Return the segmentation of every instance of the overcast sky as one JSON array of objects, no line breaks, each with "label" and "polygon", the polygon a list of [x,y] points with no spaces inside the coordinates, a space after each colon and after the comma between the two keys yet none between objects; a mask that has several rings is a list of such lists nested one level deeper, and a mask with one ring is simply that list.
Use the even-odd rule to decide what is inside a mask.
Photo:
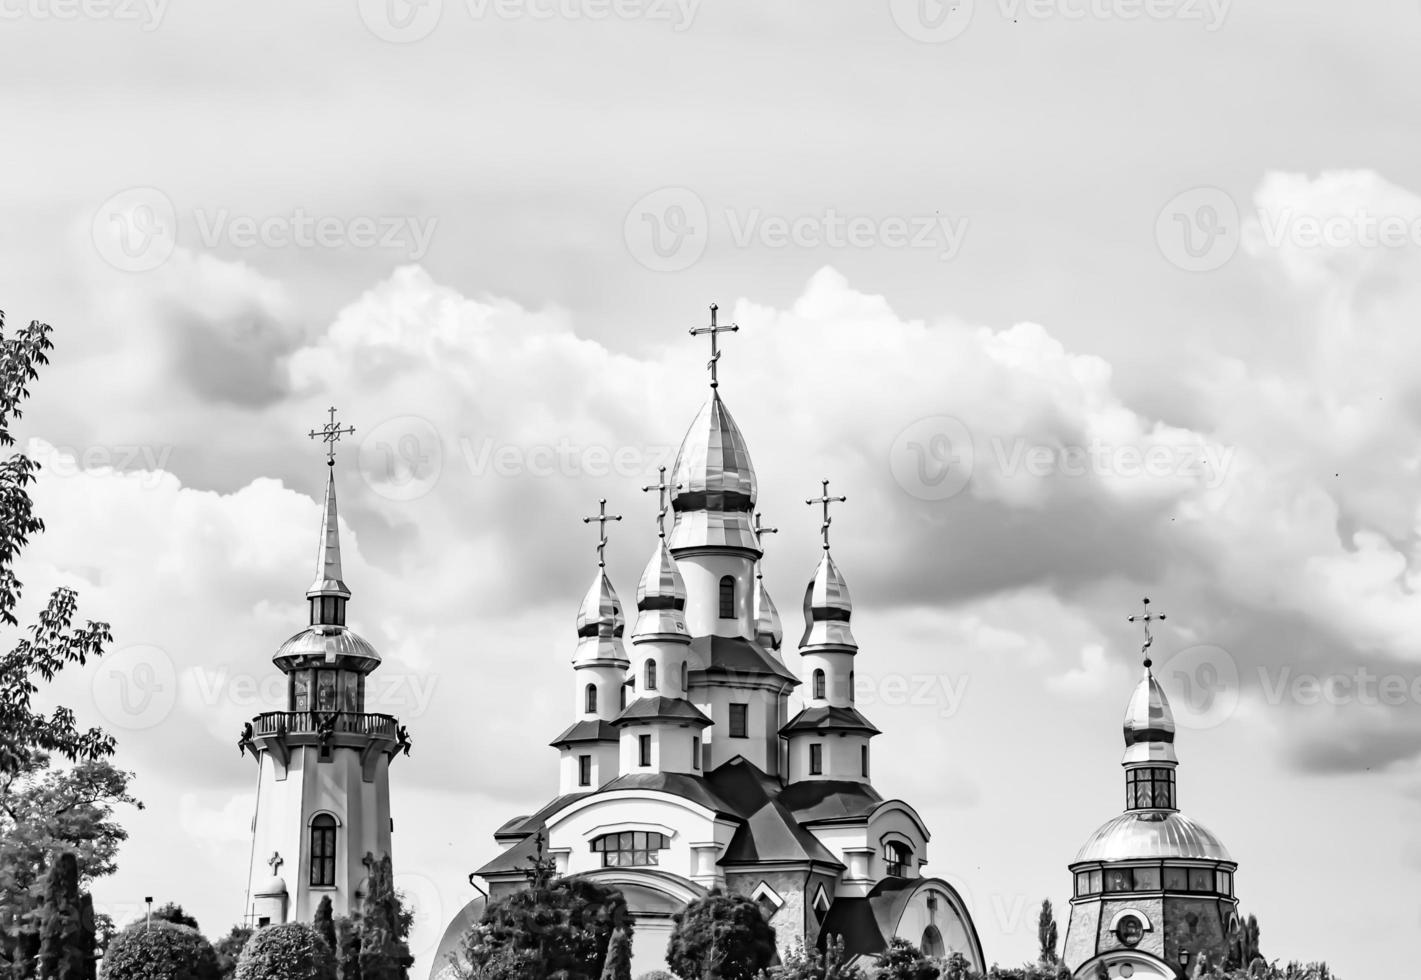
[{"label": "overcast sky", "polygon": [[37,317],[55,325],[57,349],[19,429],[48,464],[34,492],[49,530],[24,556],[31,606],[57,584],[79,588],[82,614],[113,623],[112,660],[66,675],[54,693],[115,733],[146,809],[97,897],[122,919],[150,895],[184,904],[215,937],[241,916],[256,768],[234,748],[242,721],[281,702],[270,653],[304,623],[325,465],[305,434],[333,403],[357,430],[338,466],[352,623],[386,655],[375,696],[409,726],[416,748],[393,765],[396,870],[421,909],[420,952],[473,893],[465,876],[495,853],[492,829],[556,791],[554,736],[567,723],[575,609],[594,570],[594,533],[579,521],[603,495],[627,520],[612,528],[608,571],[626,599],[654,542],[653,502],[638,490],[670,456],[705,396],[705,342],[687,337],[714,300],[742,329],[724,342],[720,387],[754,454],[770,538],[765,576],[796,639],[802,588],[816,561],[817,515],[802,504],[826,475],[849,500],[835,515],[835,555],[855,595],[862,709],[877,725],[875,784],[917,806],[934,832],[929,866],[968,897],[989,959],[1016,964],[1035,953],[1035,907],[1049,895],[1064,915],[1075,849],[1122,806],[1120,717],[1139,672],[1139,633],[1125,621],[1146,594],[1170,617],[1157,631],[1156,667],[1180,716],[1181,805],[1232,849],[1243,912],[1259,916],[1268,957],[1325,958],[1351,980],[1412,960],[1421,918],[1421,654],[1416,644],[1421,478],[1421,147],[1416,60],[1421,10],[1415,2],[1040,0],[873,2],[502,0],[190,3],[13,1],[2,6],[0,301],[13,326]]}]

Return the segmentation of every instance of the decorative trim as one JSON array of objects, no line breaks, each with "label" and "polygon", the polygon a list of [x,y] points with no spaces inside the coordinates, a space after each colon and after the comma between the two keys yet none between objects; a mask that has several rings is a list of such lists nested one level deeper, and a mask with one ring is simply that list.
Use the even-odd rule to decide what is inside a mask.
[{"label": "decorative trim", "polygon": [[773,911],[777,912],[785,903],[785,899],[781,896],[765,881],[761,880],[759,884],[753,889],[750,895],[751,899],[758,902],[766,898],[773,907]]},{"label": "decorative trim", "polygon": [[1137,908],[1129,907],[1118,910],[1110,921],[1109,929],[1113,933],[1117,928],[1120,920],[1126,916],[1133,916],[1141,921],[1145,932],[1153,931],[1153,926],[1151,921],[1145,913]]},{"label": "decorative trim", "polygon": [[336,826],[340,827],[344,826],[344,822],[338,814],[333,811],[326,809],[320,809],[312,812],[309,816],[307,826],[312,827],[316,818],[323,815],[328,816],[335,820]]}]

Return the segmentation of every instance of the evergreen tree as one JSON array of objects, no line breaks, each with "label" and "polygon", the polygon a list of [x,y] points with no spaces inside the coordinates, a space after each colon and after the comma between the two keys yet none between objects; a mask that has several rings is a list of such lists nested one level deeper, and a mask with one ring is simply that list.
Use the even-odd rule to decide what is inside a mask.
[{"label": "evergreen tree", "polygon": [[80,900],[81,937],[83,961],[83,980],[96,980],[98,960],[98,938],[99,924],[95,911],[92,896],[87,892],[82,892]]},{"label": "evergreen tree", "polygon": [[154,910],[151,918],[156,921],[167,921],[201,931],[197,920],[185,912],[181,906],[175,903],[168,902]]},{"label": "evergreen tree", "polygon": [[631,980],[631,949],[630,938],[625,930],[617,929],[612,933],[600,980]]},{"label": "evergreen tree", "polygon": [[41,942],[38,959],[38,977],[42,980],[84,980],[84,935],[77,858],[72,852],[64,851],[53,855],[45,881],[43,905],[40,910],[40,926]]},{"label": "evergreen tree", "polygon": [[250,925],[234,925],[227,935],[214,944],[220,976],[224,980],[230,980],[234,977],[242,949],[255,931]]},{"label": "evergreen tree", "polygon": [[313,923],[316,930],[326,942],[334,954],[338,949],[338,944],[334,920],[333,907],[330,896],[326,895],[322,897],[315,913]]},{"label": "evergreen tree", "polygon": [[667,949],[667,963],[673,972],[688,980],[750,980],[760,971],[768,967],[775,954],[775,931],[764,918],[757,902],[745,895],[727,895],[717,890],[691,903],[674,917],[675,926]]},{"label": "evergreen tree", "polygon": [[336,937],[335,951],[337,980],[362,980],[360,969],[360,931],[357,918],[341,916],[335,919],[333,924]]},{"label": "evergreen tree", "polygon": [[392,862],[388,855],[371,864],[370,882],[361,913],[359,964],[362,980],[407,980],[409,967],[413,961],[406,942],[412,920],[411,914],[405,910],[394,888]]},{"label": "evergreen tree", "polygon": [[1043,900],[1038,922],[1039,959],[1042,964],[1050,965],[1056,963],[1059,957],[1057,952],[1058,930],[1050,898]]}]

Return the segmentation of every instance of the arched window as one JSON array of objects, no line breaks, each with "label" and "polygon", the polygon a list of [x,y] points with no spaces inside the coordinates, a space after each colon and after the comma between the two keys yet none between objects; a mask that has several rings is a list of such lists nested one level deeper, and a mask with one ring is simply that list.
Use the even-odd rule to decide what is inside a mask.
[{"label": "arched window", "polygon": [[628,691],[628,687],[626,683],[619,686],[619,707],[622,711],[627,707]]},{"label": "arched window", "polygon": [[913,851],[905,844],[898,841],[889,841],[886,845],[884,853],[884,859],[886,863],[886,874],[891,877],[907,877],[907,872],[911,869],[913,858]]},{"label": "arched window", "polygon": [[817,699],[824,699],[826,695],[826,681],[825,672],[821,669],[816,669],[813,674],[813,697]]},{"label": "arched window", "polygon": [[585,713],[592,714],[596,714],[598,710],[598,690],[596,684],[588,684],[585,689]]},{"label": "arched window", "polygon": [[318,814],[310,824],[311,842],[310,852],[311,857],[309,883],[314,887],[333,887],[336,883],[336,842],[337,824],[335,818],[328,814]]},{"label": "arched window", "polygon": [[646,660],[644,678],[644,690],[651,691],[657,690],[657,672],[655,660]]},{"label": "arched window", "polygon": [[735,588],[736,584],[733,576],[723,576],[719,584],[719,618],[724,619],[732,619],[736,617],[735,606]]},{"label": "arched window", "polygon": [[934,925],[929,925],[925,930],[919,946],[923,956],[933,959],[940,959],[946,956],[946,947],[939,929]]},{"label": "arched window", "polygon": [[669,840],[666,835],[656,832],[629,831],[604,835],[593,840],[591,846],[592,852],[602,854],[602,867],[640,867],[655,866],[659,864],[659,851],[669,848]]}]

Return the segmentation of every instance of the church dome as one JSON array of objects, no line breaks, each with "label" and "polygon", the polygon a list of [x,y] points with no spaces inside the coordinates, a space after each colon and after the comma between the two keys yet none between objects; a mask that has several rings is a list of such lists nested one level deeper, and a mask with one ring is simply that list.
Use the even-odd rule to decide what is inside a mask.
[{"label": "church dome", "polygon": [[852,605],[847,583],[830,555],[826,550],[806,590],[804,602],[805,633],[800,644],[801,648],[811,646],[836,646],[858,648],[850,624]]},{"label": "church dome", "polygon": [[255,890],[255,895],[262,897],[273,897],[286,895],[288,890],[284,879],[280,876],[273,876],[262,886]]},{"label": "church dome", "polygon": [[335,625],[313,625],[285,640],[273,656],[273,661],[280,666],[284,664],[292,666],[315,661],[331,664],[343,661],[359,669],[372,670],[382,661],[380,655],[368,641],[346,627]]},{"label": "church dome", "polygon": [[621,639],[625,629],[625,616],[619,599],[604,571],[600,567],[597,575],[583,600],[577,616],[577,634],[579,638],[574,658],[578,662],[599,661],[627,663]]},{"label": "church dome", "polygon": [[757,496],[757,480],[743,436],[718,394],[714,392],[690,426],[678,452],[671,478],[672,485],[677,487],[672,498],[675,520],[670,536],[672,552],[703,547],[733,548],[759,557],[759,545],[751,524],[750,514]]},{"label": "church dome", "polygon": [[1169,858],[1200,859],[1229,862],[1233,860],[1225,846],[1212,832],[1179,812],[1152,810],[1133,810],[1121,814],[1108,821],[1095,831],[1076,855],[1075,862],[1113,862],[1137,859]]},{"label": "church dome", "polygon": [[637,590],[637,608],[639,613],[633,636],[664,634],[689,635],[684,612],[687,599],[687,592],[684,580],[664,542],[660,540],[642,575]]},{"label": "church dome", "polygon": [[1127,706],[1123,724],[1123,730],[1126,749],[1123,761],[1127,763],[1156,761],[1163,762],[1177,762],[1173,744],[1176,732],[1175,720],[1166,695],[1148,665]]},{"label": "church dome", "polygon": [[778,651],[782,645],[783,631],[779,614],[761,578],[757,577],[756,590],[754,602],[755,630],[757,640],[774,651]]}]

